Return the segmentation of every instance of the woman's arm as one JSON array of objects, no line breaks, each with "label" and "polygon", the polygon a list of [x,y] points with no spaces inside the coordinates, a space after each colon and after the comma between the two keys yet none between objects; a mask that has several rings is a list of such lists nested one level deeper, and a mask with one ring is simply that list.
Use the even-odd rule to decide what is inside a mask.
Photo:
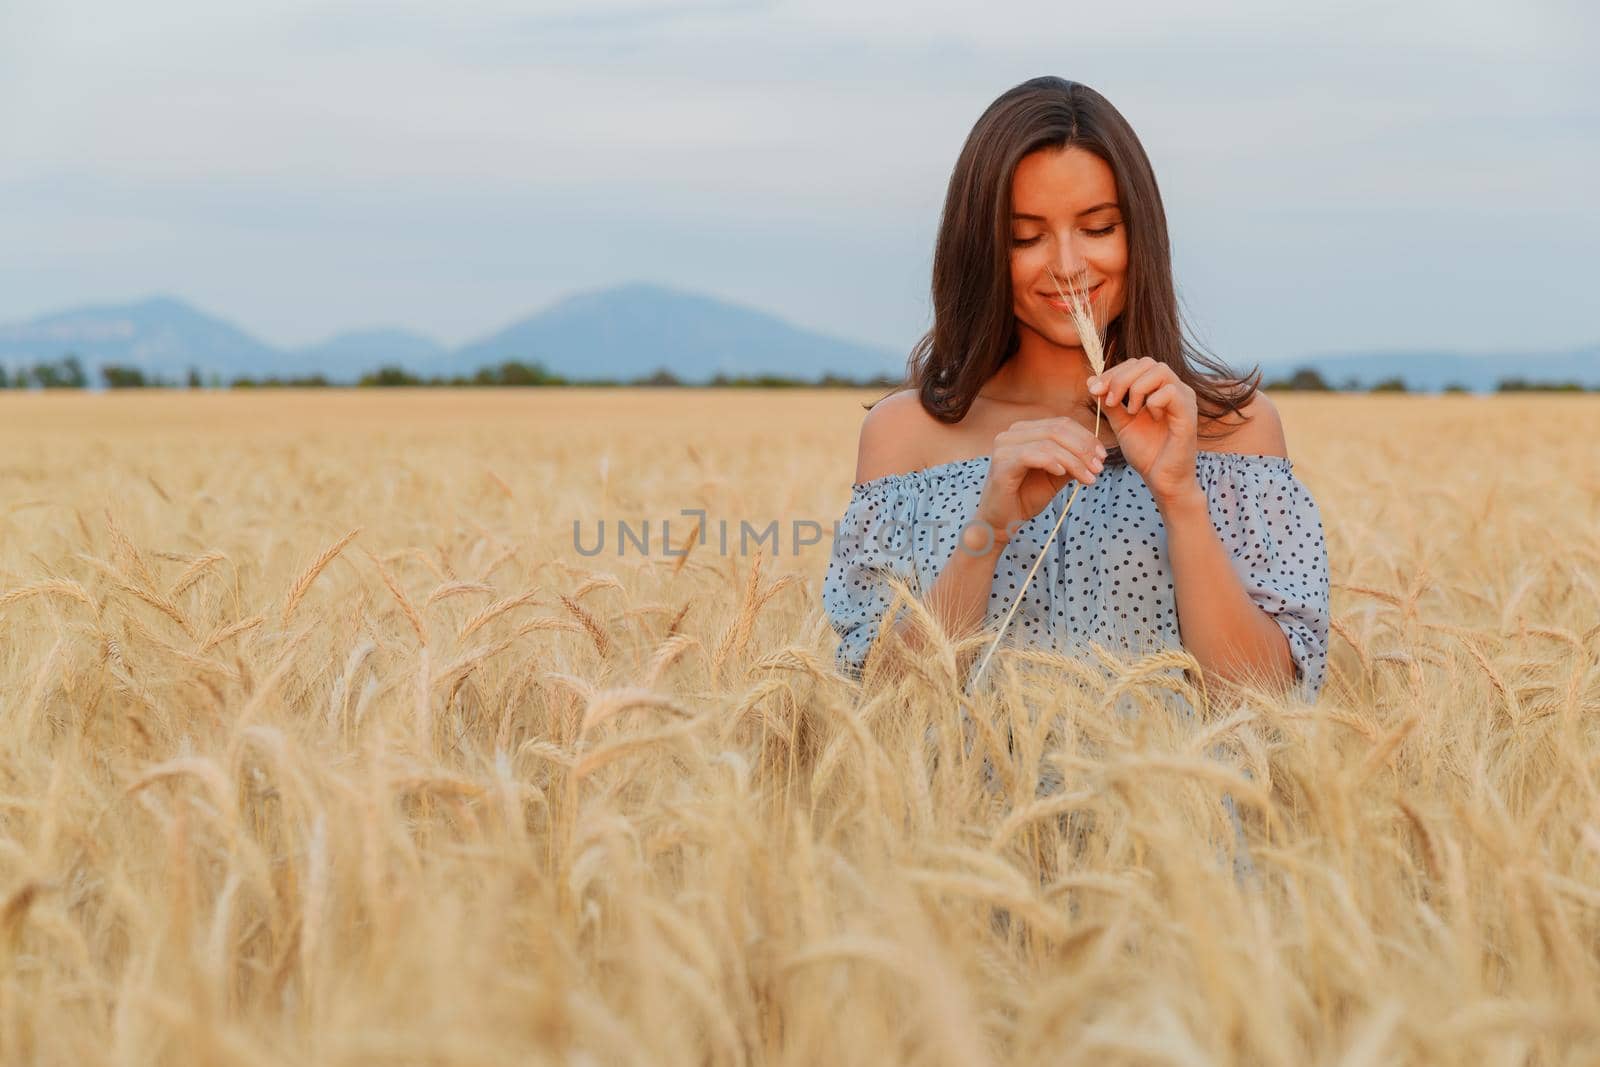
[{"label": "woman's arm", "polygon": [[1207,672],[1234,682],[1266,677],[1288,687],[1295,683],[1295,666],[1286,635],[1276,621],[1253,601],[1234,567],[1210,517],[1207,498],[1197,483],[1192,493],[1157,501],[1167,530],[1168,555],[1173,575],[1180,639]]}]

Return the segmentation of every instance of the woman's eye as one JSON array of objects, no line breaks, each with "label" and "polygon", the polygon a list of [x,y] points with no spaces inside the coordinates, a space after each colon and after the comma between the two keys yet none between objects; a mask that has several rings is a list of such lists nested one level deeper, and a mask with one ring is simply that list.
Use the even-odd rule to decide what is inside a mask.
[{"label": "woman's eye", "polygon": [[[1088,236],[1097,238],[1108,236],[1114,232],[1120,224],[1115,223],[1101,229],[1084,231]],[[1034,244],[1042,239],[1039,235],[1029,238],[1013,238],[1013,246],[1024,247]]]}]

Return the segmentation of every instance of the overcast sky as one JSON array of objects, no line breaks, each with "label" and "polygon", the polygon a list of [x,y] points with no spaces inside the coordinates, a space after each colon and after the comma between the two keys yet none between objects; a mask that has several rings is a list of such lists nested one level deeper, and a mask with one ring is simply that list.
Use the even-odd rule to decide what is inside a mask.
[{"label": "overcast sky", "polygon": [[1557,348],[1599,342],[1600,210],[1590,189],[1600,178],[1600,23],[1576,0],[1377,2],[1318,6],[1244,0],[1204,10],[1189,2],[1010,5],[982,14],[967,0],[807,0],[803,3],[442,0],[0,0],[0,322],[77,305],[176,294],[277,344],[307,344],[339,330],[390,323],[420,329],[452,345],[486,333],[574,291],[635,279],[668,283],[749,304],[815,329],[907,351],[927,325],[930,254],[949,171],[971,124],[1000,92],[1034,75],[1057,74],[1095,86],[1127,116],[1152,158],[1170,217],[1180,294],[1202,340],[1231,363],[1370,348]]}]

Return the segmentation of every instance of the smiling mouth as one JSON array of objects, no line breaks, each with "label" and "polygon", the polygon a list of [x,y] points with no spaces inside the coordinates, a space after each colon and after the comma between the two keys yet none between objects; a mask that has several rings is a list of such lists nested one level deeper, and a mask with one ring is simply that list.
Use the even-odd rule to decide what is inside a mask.
[{"label": "smiling mouth", "polygon": [[[1048,294],[1041,294],[1046,300],[1052,306],[1062,310],[1070,310],[1071,306],[1070,299],[1066,303],[1056,297]],[[1087,292],[1086,299],[1091,301],[1094,300],[1098,292],[1104,284],[1104,282],[1097,284]]]}]

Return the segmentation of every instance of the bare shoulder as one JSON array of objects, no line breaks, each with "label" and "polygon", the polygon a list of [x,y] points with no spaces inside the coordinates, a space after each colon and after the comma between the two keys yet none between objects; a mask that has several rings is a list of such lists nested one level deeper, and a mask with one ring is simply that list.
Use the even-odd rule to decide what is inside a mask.
[{"label": "bare shoulder", "polygon": [[1264,391],[1258,388],[1242,410],[1247,419],[1241,423],[1230,419],[1222,424],[1230,430],[1229,435],[1219,443],[1219,450],[1240,453],[1287,457],[1288,451],[1282,421],[1276,406]]},{"label": "bare shoulder", "polygon": [[923,466],[926,446],[938,422],[922,407],[917,389],[904,389],[889,395],[875,404],[864,417],[860,433],[855,481],[859,483],[888,475],[905,473]]}]

